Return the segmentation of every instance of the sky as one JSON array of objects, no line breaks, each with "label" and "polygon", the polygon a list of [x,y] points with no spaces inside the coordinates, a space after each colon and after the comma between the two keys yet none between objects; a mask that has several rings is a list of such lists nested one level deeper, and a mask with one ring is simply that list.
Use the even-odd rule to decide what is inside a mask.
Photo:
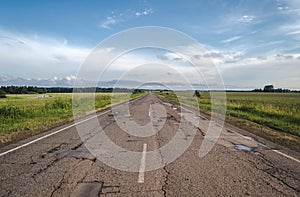
[{"label": "sky", "polygon": [[[277,88],[300,89],[300,0],[209,0],[205,1],[193,0],[184,1],[156,0],[124,0],[100,1],[96,0],[82,1],[55,0],[49,1],[26,0],[28,1],[1,0],[0,13],[0,85],[72,86],[75,80],[80,67],[96,46],[104,40],[117,33],[132,28],[147,26],[158,26],[170,28],[180,31],[198,41],[203,47],[205,52],[201,57],[209,57],[216,65],[226,89],[247,89],[262,88],[267,84],[272,84]],[[201,85],[206,82],[205,77],[193,75],[194,71],[188,65],[188,61],[182,59],[173,51],[145,49],[131,51],[116,60],[102,80],[107,81],[119,80],[123,72],[127,73],[126,81],[144,81],[154,82],[159,81],[169,86],[176,84],[182,81],[175,73],[183,74],[191,81],[188,83]],[[164,71],[166,76],[153,75]],[[187,52],[190,46],[185,45]]]}]

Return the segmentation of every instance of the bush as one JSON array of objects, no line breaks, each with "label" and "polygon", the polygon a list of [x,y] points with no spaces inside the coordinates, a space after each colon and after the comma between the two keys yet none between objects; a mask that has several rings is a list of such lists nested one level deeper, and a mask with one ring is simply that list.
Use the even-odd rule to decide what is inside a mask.
[{"label": "bush", "polygon": [[46,104],[46,108],[51,109],[66,109],[71,108],[72,102],[71,104],[71,100],[69,101],[62,101],[61,99],[57,99],[52,103],[50,103]]},{"label": "bush", "polygon": [[18,118],[24,115],[24,110],[23,112],[20,108],[13,106],[5,106],[1,108],[0,109],[0,115],[8,118]]},{"label": "bush", "polygon": [[195,97],[200,98],[201,97],[201,93],[200,95],[199,91],[196,90],[194,94],[194,96],[197,96]]},{"label": "bush", "polygon": [[0,89],[0,98],[6,98],[6,92],[4,92],[4,91]]}]

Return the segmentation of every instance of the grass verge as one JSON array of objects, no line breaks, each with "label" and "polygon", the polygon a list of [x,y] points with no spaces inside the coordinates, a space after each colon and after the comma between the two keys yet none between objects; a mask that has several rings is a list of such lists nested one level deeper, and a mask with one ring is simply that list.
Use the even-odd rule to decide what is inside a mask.
[{"label": "grass verge", "polygon": [[[271,141],[288,147],[295,150],[300,151],[300,94],[296,93],[263,93],[241,92],[226,92],[227,101],[226,122],[243,129],[258,136],[262,137]],[[210,116],[211,107],[210,96],[209,92],[201,92],[201,98],[195,98],[191,98],[191,93],[183,92],[157,92],[156,94],[176,102],[182,102],[188,105],[192,105],[194,108],[198,104],[201,112]],[[197,99],[197,102],[193,102],[193,100]]]},{"label": "grass verge", "polygon": [[[72,121],[74,121],[72,107],[72,93],[65,93],[63,94],[47,94],[44,98],[37,94],[15,95],[7,95],[7,98],[0,99],[0,145],[19,140],[48,130]],[[120,93],[114,93],[113,98],[111,93],[95,93],[95,99],[94,106],[96,110],[102,109],[129,99],[128,94]],[[130,99],[134,99],[144,94],[143,93],[139,93],[130,95]],[[85,111],[82,115],[88,114],[92,109],[85,109]]]}]

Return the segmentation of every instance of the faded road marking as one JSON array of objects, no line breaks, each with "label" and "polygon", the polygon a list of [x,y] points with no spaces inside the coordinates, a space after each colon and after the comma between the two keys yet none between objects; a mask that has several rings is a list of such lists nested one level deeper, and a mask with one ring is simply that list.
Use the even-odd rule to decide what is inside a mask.
[{"label": "faded road marking", "polygon": [[281,152],[277,150],[272,150],[272,151],[277,153],[285,157],[297,162],[300,163],[300,160],[297,159],[288,155]]},{"label": "faded road marking", "polygon": [[[294,161],[298,163],[300,163],[300,160],[297,159],[293,157],[283,153],[277,150],[271,150],[274,152],[281,155],[282,156],[283,156]],[[234,134],[249,140],[251,140],[251,137],[245,136],[235,131],[230,130],[234,133]],[[193,111],[181,106],[180,106],[181,108],[192,113],[194,113]],[[264,147],[268,148],[270,148],[266,146],[264,145],[263,145]]]},{"label": "faded road marking", "polygon": [[[77,125],[85,122],[98,117],[102,115],[106,114],[112,110],[109,110],[104,112],[83,120],[72,124],[56,131],[54,132],[41,137],[29,142],[22,145],[18,146],[14,148],[1,153],[0,152],[0,157],[9,153],[17,150],[27,146],[34,143],[51,136],[56,134],[60,132],[75,126]],[[116,108],[121,106],[125,103],[121,103],[121,104],[115,106],[111,106]],[[137,99],[130,101],[129,100],[129,104],[139,99],[138,97]]]},{"label": "faded road marking", "polygon": [[95,116],[93,116],[89,118],[83,120],[72,124],[68,126],[58,130],[54,132],[41,137],[29,142],[22,145],[21,145],[9,150],[2,153],[0,153],[0,156],[2,156],[14,151],[15,151],[22,148],[34,143],[51,136],[65,130],[75,126],[82,123],[98,117],[107,113],[111,111],[110,110],[105,112],[104,112]]},{"label": "faded road marking", "polygon": [[144,183],[144,176],[145,170],[146,160],[147,144],[145,143],[144,142],[142,155],[141,162],[139,171],[138,182],[139,183]]}]

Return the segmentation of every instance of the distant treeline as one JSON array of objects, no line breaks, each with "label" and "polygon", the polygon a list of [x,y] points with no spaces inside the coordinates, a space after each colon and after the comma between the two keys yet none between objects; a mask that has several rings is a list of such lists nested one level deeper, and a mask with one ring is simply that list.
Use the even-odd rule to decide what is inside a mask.
[{"label": "distant treeline", "polygon": [[[55,93],[72,93],[74,88],[70,87],[47,87],[27,86],[1,86],[0,91],[1,91],[7,94],[33,94],[38,93],[36,94]],[[144,92],[145,90],[141,89],[137,89],[117,88],[111,88],[89,87],[85,87],[83,88],[76,88],[74,92],[102,92],[106,93],[113,92],[131,92],[135,93]]]},{"label": "distant treeline", "polygon": [[254,92],[272,92],[283,93],[296,92],[300,92],[300,91],[293,90],[280,88],[275,89],[273,85],[265,85],[263,89],[255,89],[251,91]]},{"label": "distant treeline", "polygon": [[255,89],[251,91],[253,92],[272,92],[283,93],[296,92],[300,92],[298,91],[286,89],[279,88],[277,89],[273,89],[272,91],[261,89]]},{"label": "distant treeline", "polygon": [[[56,93],[72,93],[74,88],[70,87],[48,87],[26,86],[1,86],[0,91],[0,97],[6,94],[35,94]],[[134,93],[138,93],[147,91],[151,90],[139,89],[117,88],[86,87],[82,87],[84,88],[78,88],[74,89],[74,92],[101,92],[106,93],[115,92]],[[280,88],[274,89],[273,85],[267,85],[262,89],[256,89],[248,91],[238,90],[226,90],[226,92],[270,92],[287,93],[291,92],[292,93],[299,93],[300,91],[294,90],[284,89]],[[166,89],[164,90],[157,89],[151,91],[158,91],[162,92],[167,91],[171,91]],[[202,92],[204,91],[199,91]]]}]

